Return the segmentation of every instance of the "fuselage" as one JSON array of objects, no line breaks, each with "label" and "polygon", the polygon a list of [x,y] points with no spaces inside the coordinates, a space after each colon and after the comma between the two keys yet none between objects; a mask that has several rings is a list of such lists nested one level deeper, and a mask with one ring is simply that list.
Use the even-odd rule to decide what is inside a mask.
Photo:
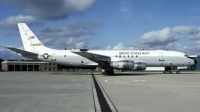
[{"label": "fuselage", "polygon": [[[130,60],[136,62],[142,62],[146,63],[147,67],[170,67],[185,66],[194,65],[194,60],[187,57],[184,53],[175,51],[154,50],[150,51],[142,50],[143,51],[119,50],[89,50],[88,52],[96,54],[98,54],[111,57],[111,61]],[[46,61],[61,64],[71,66],[75,66],[79,67],[80,66],[84,67],[91,66],[98,66],[98,63],[95,62],[71,52],[71,50],[48,50],[42,51],[42,50],[37,52],[39,53],[38,58],[38,59],[42,61]],[[44,54],[49,55],[45,57],[46,56]]]}]

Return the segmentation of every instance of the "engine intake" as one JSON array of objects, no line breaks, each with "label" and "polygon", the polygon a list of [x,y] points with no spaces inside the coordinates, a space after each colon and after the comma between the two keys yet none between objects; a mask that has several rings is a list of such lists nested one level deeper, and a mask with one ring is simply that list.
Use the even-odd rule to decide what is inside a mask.
[{"label": "engine intake", "polygon": [[121,61],[114,61],[110,63],[110,67],[115,68],[113,69],[118,69],[131,70],[134,68],[134,61],[127,60],[123,60]]},{"label": "engine intake", "polygon": [[133,70],[145,70],[146,68],[146,63],[142,62],[135,62]]}]

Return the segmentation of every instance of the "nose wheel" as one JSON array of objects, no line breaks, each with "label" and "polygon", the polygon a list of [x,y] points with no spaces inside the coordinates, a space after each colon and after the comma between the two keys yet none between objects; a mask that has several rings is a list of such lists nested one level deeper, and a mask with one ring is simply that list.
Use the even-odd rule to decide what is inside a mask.
[{"label": "nose wheel", "polygon": [[[174,73],[170,70],[168,71],[164,71],[163,74],[172,74]],[[178,70],[177,69],[176,74],[180,74],[180,70]]]}]

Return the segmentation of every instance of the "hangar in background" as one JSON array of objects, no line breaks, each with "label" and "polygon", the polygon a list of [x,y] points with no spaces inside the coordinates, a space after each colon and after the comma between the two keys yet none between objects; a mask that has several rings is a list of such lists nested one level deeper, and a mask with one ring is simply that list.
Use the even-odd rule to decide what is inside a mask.
[{"label": "hangar in background", "polygon": [[2,62],[2,70],[5,71],[57,71],[57,64],[45,62],[31,61],[6,61]]},{"label": "hangar in background", "polygon": [[195,70],[200,70],[200,55],[191,55],[188,57],[195,59],[197,62],[195,68]]}]

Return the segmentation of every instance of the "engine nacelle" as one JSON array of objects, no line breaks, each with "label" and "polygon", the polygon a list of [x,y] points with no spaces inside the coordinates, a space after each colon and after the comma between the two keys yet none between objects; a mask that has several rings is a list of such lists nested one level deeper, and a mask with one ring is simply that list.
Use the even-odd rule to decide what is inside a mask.
[{"label": "engine nacelle", "polygon": [[145,70],[146,68],[146,63],[142,62],[135,62],[133,70]]},{"label": "engine nacelle", "polygon": [[130,70],[132,70],[134,67],[134,61],[126,60],[123,60],[119,61],[114,61],[110,63],[110,67],[116,69]]}]

